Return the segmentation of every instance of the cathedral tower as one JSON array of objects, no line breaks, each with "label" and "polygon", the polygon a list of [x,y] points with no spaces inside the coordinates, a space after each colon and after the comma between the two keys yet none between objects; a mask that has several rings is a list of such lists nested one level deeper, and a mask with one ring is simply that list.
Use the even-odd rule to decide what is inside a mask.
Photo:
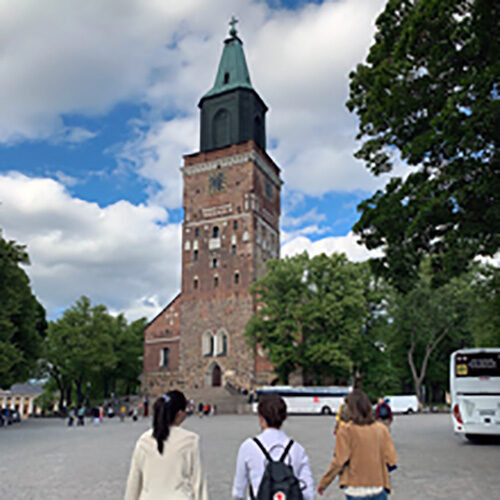
[{"label": "cathedral tower", "polygon": [[266,153],[265,118],[267,107],[252,86],[243,50],[243,44],[235,31],[234,20],[230,35],[225,42],[214,85],[201,99],[200,153],[185,156],[183,171],[184,189],[183,194],[184,220],[183,225],[181,335],[180,369],[189,375],[188,385],[199,383],[212,386],[228,382],[234,385],[247,386],[259,381],[270,366],[251,352],[243,335],[245,326],[254,311],[254,304],[248,289],[251,284],[265,272],[265,260],[279,257],[280,170]]},{"label": "cathedral tower", "polygon": [[184,221],[182,227],[182,277],[181,292],[145,329],[143,392],[150,395],[157,394],[174,385],[189,389],[230,384],[247,388],[255,384],[269,383],[273,368],[264,357],[250,349],[244,337],[244,330],[256,307],[248,287],[265,272],[265,260],[279,257],[279,229],[281,180],[279,168],[266,153],[265,116],[268,108],[252,85],[243,50],[243,44],[234,27],[234,18],[229,36],[225,41],[214,85],[200,100],[200,151],[185,156],[182,169]]}]

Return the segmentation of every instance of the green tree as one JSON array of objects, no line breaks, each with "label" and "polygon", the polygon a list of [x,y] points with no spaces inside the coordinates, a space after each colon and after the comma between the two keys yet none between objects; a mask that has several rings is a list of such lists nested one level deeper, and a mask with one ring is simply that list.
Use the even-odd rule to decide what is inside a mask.
[{"label": "green tree", "polygon": [[2,237],[0,231],[0,386],[7,389],[13,383],[23,381],[30,377],[34,372],[40,353],[41,342],[46,330],[45,310],[32,293],[28,276],[20,266],[29,264],[28,255],[24,247],[12,241],[7,241]]},{"label": "green tree", "polygon": [[431,255],[434,285],[439,285],[464,271],[476,255],[492,256],[498,251],[500,240],[500,158],[499,154],[500,102],[499,96],[500,66],[500,3],[488,0],[389,0],[376,23],[375,41],[364,64],[360,64],[350,75],[350,97],[346,106],[360,118],[358,138],[364,141],[356,154],[375,175],[391,171],[399,157],[414,170],[405,179],[393,178],[387,186],[359,205],[361,216],[354,229],[368,249],[383,248],[384,256],[374,261],[374,268],[387,277],[400,291],[408,292],[419,278],[420,264],[424,256]]},{"label": "green tree", "polygon": [[78,404],[83,403],[85,384],[93,378],[103,370],[113,369],[117,362],[113,347],[114,319],[107,311],[106,307],[102,305],[92,306],[88,297],[82,296],[75,305],[64,311],[62,317],[55,321],[50,323],[45,344],[45,361],[49,372],[56,381],[62,394],[60,398],[65,397],[67,405],[71,404],[71,396],[73,385],[76,390]]},{"label": "green tree", "polygon": [[411,291],[405,294],[395,294],[389,306],[392,323],[388,343],[391,360],[396,371],[403,380],[403,389],[405,389],[404,380],[409,372],[414,389],[420,402],[424,403],[422,387],[428,380],[429,372],[433,372],[434,378],[438,378],[441,384],[447,380],[449,357],[452,351],[470,344],[471,338],[468,326],[468,318],[470,311],[470,302],[469,275],[453,279],[448,283],[438,288],[432,287],[430,270],[426,271],[425,265],[419,280]]},{"label": "green tree", "polygon": [[[253,285],[252,290],[260,304],[256,313],[248,323],[246,333],[252,345],[259,345],[265,349],[281,382],[287,383],[290,375],[298,369],[302,372],[304,381],[309,384],[362,382],[370,391],[377,391],[377,383],[370,380],[378,365],[386,363],[383,346],[378,337],[385,322],[381,309],[383,296],[380,292],[379,281],[372,274],[367,264],[353,264],[343,255],[321,255],[311,258],[306,254],[268,262],[268,273]],[[382,384],[382,376],[377,381]]]},{"label": "green tree", "polygon": [[497,267],[489,266],[482,266],[475,274],[471,287],[471,300],[472,304],[469,319],[469,325],[471,329],[475,347],[496,347],[500,346],[500,271]]}]

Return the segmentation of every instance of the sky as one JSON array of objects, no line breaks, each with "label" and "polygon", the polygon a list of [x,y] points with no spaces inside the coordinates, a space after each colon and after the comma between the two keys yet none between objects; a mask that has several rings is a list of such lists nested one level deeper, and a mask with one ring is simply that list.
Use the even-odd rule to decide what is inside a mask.
[{"label": "sky", "polygon": [[[182,156],[199,150],[199,99],[213,84],[231,16],[236,15],[253,86],[268,105],[267,126],[268,152],[281,168],[285,184],[282,192],[281,255],[345,252],[351,260],[364,260],[370,255],[356,240],[350,229],[359,216],[355,206],[389,180],[387,176],[373,177],[355,157],[357,122],[344,105],[348,96],[348,73],[364,60],[373,39],[375,20],[386,0],[180,0],[45,0],[0,0],[0,226],[4,238],[26,245],[32,264],[26,268],[34,292],[46,309],[49,318],[55,318],[83,294],[108,307],[112,313],[124,312],[129,320],[144,316],[150,319],[178,293],[180,285],[181,181]],[[402,175],[402,166],[391,175]]]}]

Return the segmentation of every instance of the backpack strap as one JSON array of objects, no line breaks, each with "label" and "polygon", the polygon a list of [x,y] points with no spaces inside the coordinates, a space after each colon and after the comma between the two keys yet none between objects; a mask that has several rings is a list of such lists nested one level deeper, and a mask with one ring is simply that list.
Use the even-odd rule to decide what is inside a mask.
[{"label": "backpack strap", "polygon": [[258,446],[261,450],[265,456],[268,461],[271,462],[273,461],[270,455],[263,445],[256,436],[253,439]]},{"label": "backpack strap", "polygon": [[287,445],[284,451],[279,460],[281,462],[283,462],[287,455],[294,442],[294,441],[292,438]]}]

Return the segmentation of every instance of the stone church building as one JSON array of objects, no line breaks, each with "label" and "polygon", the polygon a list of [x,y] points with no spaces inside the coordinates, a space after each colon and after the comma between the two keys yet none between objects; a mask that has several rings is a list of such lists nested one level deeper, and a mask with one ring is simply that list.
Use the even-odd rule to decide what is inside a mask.
[{"label": "stone church building", "polygon": [[266,152],[266,104],[252,86],[241,41],[233,25],[225,42],[214,85],[200,100],[200,151],[185,156],[182,170],[183,182],[182,268],[181,292],[146,326],[144,342],[144,369],[142,377],[142,393],[153,396],[173,387],[192,389],[230,384],[244,388],[267,383],[274,378],[271,365],[259,350],[253,352],[244,338],[244,328],[257,307],[248,290],[250,285],[265,273],[265,260],[279,257],[279,230],[281,178],[279,168]]}]

